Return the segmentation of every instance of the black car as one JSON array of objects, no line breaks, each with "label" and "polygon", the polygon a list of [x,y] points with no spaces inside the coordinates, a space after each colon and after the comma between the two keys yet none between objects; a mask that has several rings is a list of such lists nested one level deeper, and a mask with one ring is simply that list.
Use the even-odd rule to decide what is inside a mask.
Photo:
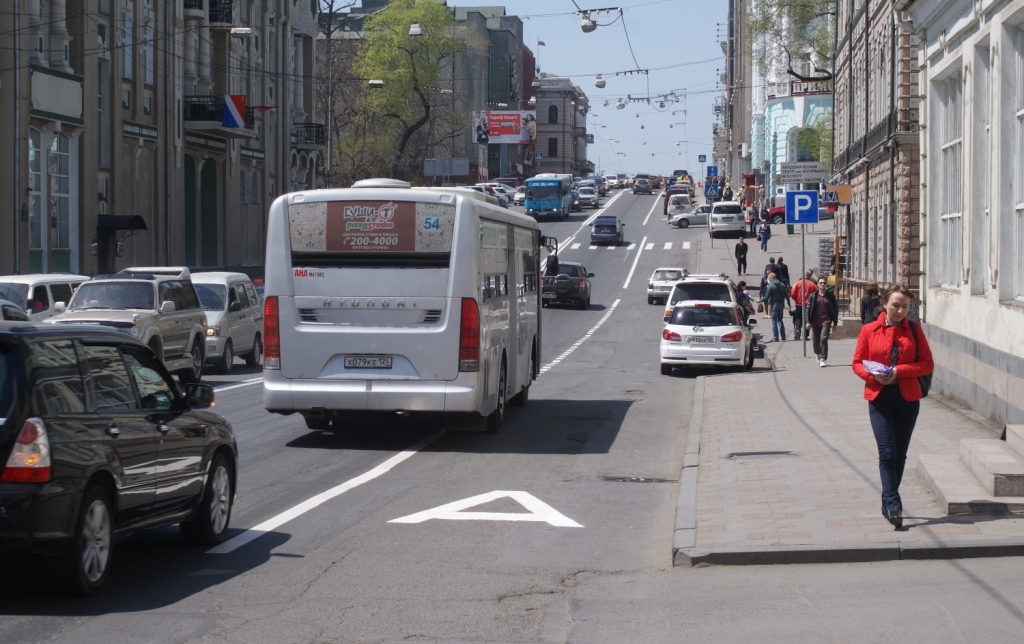
[{"label": "black car", "polygon": [[633,187],[633,194],[645,193],[650,195],[653,194],[653,189],[650,175],[644,174],[637,174],[634,180]]},{"label": "black car", "polygon": [[594,277],[594,273],[589,273],[581,263],[558,261],[557,274],[544,273],[542,289],[542,306],[546,306],[550,303],[573,303],[583,310],[590,306],[591,291],[590,278]]},{"label": "black car", "polygon": [[144,529],[179,523],[185,541],[212,545],[225,540],[236,488],[237,448],[231,425],[207,409],[213,405],[213,390],[209,385],[189,384],[183,396],[167,370],[149,347],[124,333],[98,326],[37,325],[20,322],[0,322],[0,472],[0,552],[39,553],[64,591],[82,594],[97,592],[109,575],[115,541]]}]

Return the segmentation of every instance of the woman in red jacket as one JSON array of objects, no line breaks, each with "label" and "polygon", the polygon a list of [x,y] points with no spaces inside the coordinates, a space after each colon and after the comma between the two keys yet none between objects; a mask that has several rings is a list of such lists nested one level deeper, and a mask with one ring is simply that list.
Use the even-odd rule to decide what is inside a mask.
[{"label": "woman in red jacket", "polygon": [[[917,378],[933,372],[932,355],[921,326],[906,319],[913,296],[905,286],[897,284],[890,287],[882,297],[882,311],[876,320],[863,326],[860,332],[852,363],[853,371],[866,382],[863,398],[869,401],[869,416],[879,452],[879,466],[882,488],[882,514],[897,528],[902,527],[902,506],[899,490],[911,437],[919,413],[920,401],[923,395]],[[870,373],[863,363],[866,359],[892,368],[891,372],[884,374]]]}]

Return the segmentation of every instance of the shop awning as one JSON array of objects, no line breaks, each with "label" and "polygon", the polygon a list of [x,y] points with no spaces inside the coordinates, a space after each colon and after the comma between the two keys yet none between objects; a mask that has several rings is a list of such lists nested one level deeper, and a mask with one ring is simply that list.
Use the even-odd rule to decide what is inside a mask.
[{"label": "shop awning", "polygon": [[98,215],[97,228],[111,230],[126,230],[141,231],[148,230],[145,221],[141,216],[135,215],[102,215]]}]

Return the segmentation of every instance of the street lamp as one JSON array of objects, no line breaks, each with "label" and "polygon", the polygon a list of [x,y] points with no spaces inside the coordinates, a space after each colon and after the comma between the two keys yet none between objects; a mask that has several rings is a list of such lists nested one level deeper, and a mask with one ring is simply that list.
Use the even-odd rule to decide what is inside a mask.
[{"label": "street lamp", "polygon": [[423,34],[422,29],[418,23],[412,23],[409,29],[408,36],[419,36]]},{"label": "street lamp", "polygon": [[601,74],[597,74],[595,79],[595,83],[594,83],[597,88],[602,89],[606,87],[606,80],[602,78]]},{"label": "street lamp", "polygon": [[624,109],[626,105],[626,104],[621,98],[617,100],[616,107],[618,109]]},{"label": "street lamp", "polygon": [[584,33],[590,33],[596,30],[597,24],[590,16],[589,12],[582,12],[581,28]]},{"label": "street lamp", "polygon": [[378,79],[372,79],[368,81],[368,87],[377,89],[382,88],[385,86],[384,80]]}]

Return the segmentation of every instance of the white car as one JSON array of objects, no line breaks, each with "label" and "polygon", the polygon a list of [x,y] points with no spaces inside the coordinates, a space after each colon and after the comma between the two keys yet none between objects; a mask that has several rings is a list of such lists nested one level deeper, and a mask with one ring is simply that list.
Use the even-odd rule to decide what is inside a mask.
[{"label": "white car", "polygon": [[675,285],[684,275],[684,269],[679,267],[660,267],[654,271],[648,283],[648,304],[653,304],[659,301],[666,302]]},{"label": "white car", "polygon": [[89,276],[58,273],[50,274],[28,274],[0,276],[0,299],[11,301],[25,311],[32,322],[39,322],[57,314],[55,310],[56,303],[61,302],[66,305],[70,301],[74,291],[84,282],[89,280]]},{"label": "white car", "polygon": [[513,204],[517,205],[521,205],[525,203],[526,190],[525,186],[521,186],[516,189],[512,199]]},{"label": "white car", "polygon": [[747,227],[745,213],[741,203],[733,201],[714,202],[709,217],[709,231],[711,238],[724,234],[735,234],[742,238],[746,235]]},{"label": "white car", "polygon": [[668,323],[676,305],[689,301],[728,301],[739,304],[740,300],[736,287],[726,274],[690,274],[684,270],[683,277],[675,283],[667,300],[663,321]]},{"label": "white car", "polygon": [[232,370],[235,356],[243,357],[248,367],[255,368],[261,365],[262,353],[263,306],[250,279],[246,274],[230,272],[200,272],[192,274],[192,280],[207,320],[206,341],[206,362],[215,364],[220,373],[228,374]]},{"label": "white car", "polygon": [[752,368],[754,359],[754,344],[751,329],[757,322],[754,318],[747,319],[741,307],[734,302],[722,301],[688,301],[674,307],[670,320],[663,330],[660,345],[661,375],[670,375],[674,367],[705,366]]}]

